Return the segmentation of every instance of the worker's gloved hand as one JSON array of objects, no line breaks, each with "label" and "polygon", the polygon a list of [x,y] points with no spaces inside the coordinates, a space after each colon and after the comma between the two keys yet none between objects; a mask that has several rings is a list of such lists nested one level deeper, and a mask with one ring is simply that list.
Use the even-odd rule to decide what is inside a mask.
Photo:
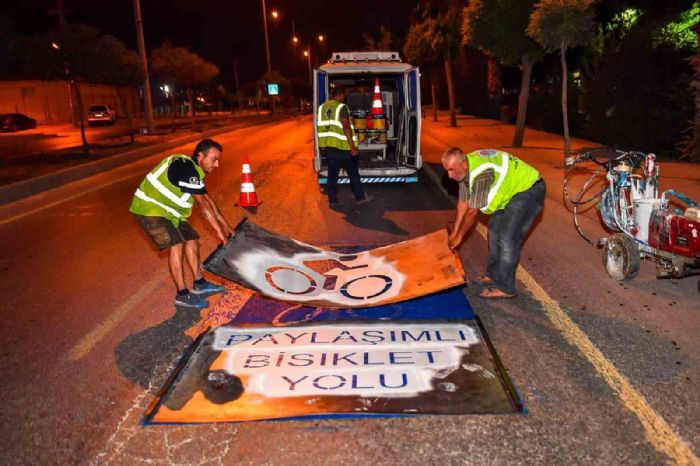
[{"label": "worker's gloved hand", "polygon": [[351,155],[354,156],[358,156],[359,154],[359,150],[356,148],[352,148],[351,151]]}]

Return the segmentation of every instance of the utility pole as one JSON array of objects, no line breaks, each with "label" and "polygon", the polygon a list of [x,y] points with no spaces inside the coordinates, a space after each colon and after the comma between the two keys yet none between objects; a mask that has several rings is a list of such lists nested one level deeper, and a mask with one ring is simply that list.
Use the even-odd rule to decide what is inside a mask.
[{"label": "utility pole", "polygon": [[154,130],[153,115],[152,101],[147,59],[140,6],[140,0],[133,0],[135,20],[136,25],[139,59],[144,79],[144,111],[146,130],[148,134],[153,134]]}]

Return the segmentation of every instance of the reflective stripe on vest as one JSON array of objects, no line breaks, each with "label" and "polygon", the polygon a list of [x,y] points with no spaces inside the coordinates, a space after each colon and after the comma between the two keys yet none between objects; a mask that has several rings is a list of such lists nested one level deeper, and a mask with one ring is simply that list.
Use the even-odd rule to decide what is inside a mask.
[{"label": "reflective stripe on vest", "polygon": [[506,152],[495,150],[483,150],[467,154],[469,169],[469,182],[470,190],[473,189],[475,179],[486,170],[493,170],[495,177],[487,196],[487,204],[479,210],[488,214],[504,209],[513,196],[530,188],[539,177],[539,172],[532,166]]},{"label": "reflective stripe on vest", "polygon": [[[345,104],[333,100],[329,100],[320,106],[318,110],[316,123],[319,147],[323,148],[328,147],[334,147],[343,150],[350,150],[350,145],[344,132],[342,123],[340,119],[340,113],[343,108],[348,108]],[[351,119],[349,121],[353,141],[356,143],[358,139]],[[325,113],[330,109],[335,111],[331,113],[332,119],[326,119]]]},{"label": "reflective stripe on vest", "polygon": [[144,201],[152,203],[162,208],[170,213],[175,217],[180,218],[181,214],[174,209],[148,196],[142,191],[139,189],[137,189],[134,196]]},{"label": "reflective stripe on vest", "polygon": [[184,208],[191,208],[193,204],[190,193],[185,193],[181,196],[179,196],[162,184],[159,178],[168,169],[171,162],[172,162],[173,156],[169,156],[167,163],[163,164],[154,171],[146,176],[146,180],[160,193],[177,205]]},{"label": "reflective stripe on vest", "polygon": [[[165,159],[148,174],[137,189],[132,200],[130,211],[136,214],[146,216],[157,216],[169,218],[176,227],[181,220],[187,219],[191,213],[194,200],[190,193],[183,193],[179,186],[175,186],[168,178],[168,170],[172,162],[180,158],[193,162],[191,157],[183,155],[173,155]],[[204,179],[204,171],[195,163],[194,165],[200,180]],[[201,188],[201,186],[185,182],[179,182],[184,187]]]}]

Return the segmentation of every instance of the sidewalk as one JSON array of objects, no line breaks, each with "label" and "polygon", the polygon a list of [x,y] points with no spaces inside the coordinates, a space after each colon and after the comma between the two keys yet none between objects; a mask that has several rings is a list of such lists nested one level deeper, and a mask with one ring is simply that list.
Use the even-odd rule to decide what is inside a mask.
[{"label": "sidewalk", "polygon": [[[464,115],[458,115],[458,128],[449,128],[449,116],[447,112],[439,112],[439,122],[433,122],[430,115],[423,119],[423,136],[437,141],[445,148],[456,146],[467,152],[480,149],[490,148],[503,150],[513,154],[536,167],[547,181],[548,189],[548,196],[561,202],[563,201],[564,155],[564,145],[563,136],[527,128],[523,142],[523,147],[515,148],[510,145],[515,131],[515,126],[498,121]],[[684,193],[694,200],[700,202],[700,163],[696,163],[658,158],[660,169],[660,190],[673,189]],[[570,186],[570,192],[577,193],[583,182],[592,173],[588,169],[597,169],[592,163],[578,165],[582,169],[579,174],[573,176],[575,186]],[[600,144],[582,139],[572,138],[571,143],[572,151],[577,151],[583,148],[602,147]],[[441,154],[424,154],[424,162],[441,163]],[[645,151],[643,147],[621,149]]]}]

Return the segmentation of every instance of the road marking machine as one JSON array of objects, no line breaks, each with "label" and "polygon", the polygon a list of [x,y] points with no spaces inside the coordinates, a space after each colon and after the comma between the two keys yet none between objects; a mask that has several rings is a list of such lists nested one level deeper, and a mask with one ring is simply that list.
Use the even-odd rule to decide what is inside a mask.
[{"label": "road marking machine", "polygon": [[[669,189],[659,194],[659,165],[654,154],[606,149],[594,149],[581,152],[566,168],[564,187],[565,199],[572,204],[574,224],[580,235],[591,244],[603,248],[603,263],[609,275],[619,281],[632,279],[639,273],[640,259],[652,260],[657,266],[657,278],[678,278],[700,274],[700,210],[696,202],[682,193]],[[594,240],[588,238],[578,223],[578,215],[583,206],[596,201],[602,223],[613,235]],[[588,178],[575,198],[569,197],[568,184],[577,167],[586,162],[591,162],[599,167]],[[697,285],[700,293],[700,278]]]}]

